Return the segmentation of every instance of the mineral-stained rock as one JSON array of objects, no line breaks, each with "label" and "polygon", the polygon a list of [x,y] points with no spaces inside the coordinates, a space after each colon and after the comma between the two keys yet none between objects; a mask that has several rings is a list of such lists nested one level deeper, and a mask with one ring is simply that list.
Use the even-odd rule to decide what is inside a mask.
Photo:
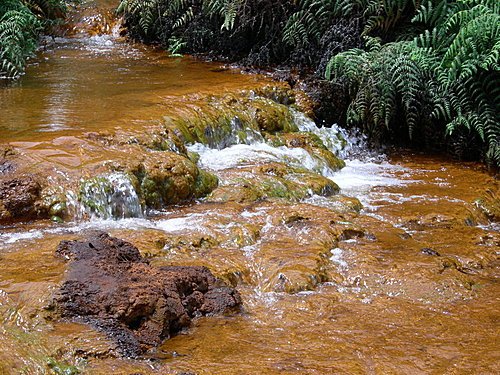
[{"label": "mineral-stained rock", "polygon": [[36,218],[42,215],[42,210],[38,204],[41,188],[39,183],[31,176],[20,176],[15,178],[3,180],[0,180],[0,223],[15,220]]},{"label": "mineral-stained rock", "polygon": [[482,194],[481,198],[479,198],[474,201],[474,205],[479,215],[482,215],[487,218],[488,221],[495,222],[500,222],[500,184],[496,181],[491,187]]},{"label": "mineral-stained rock", "polygon": [[56,311],[64,318],[71,318],[88,323],[105,332],[116,341],[122,353],[127,356],[137,357],[190,324],[192,318],[203,315],[221,314],[234,311],[241,305],[241,299],[237,291],[227,286],[213,276],[206,267],[152,267],[141,256],[137,248],[131,244],[102,232],[95,232],[82,241],[62,241],[55,254],[68,260],[70,265],[67,277],[54,299]]}]

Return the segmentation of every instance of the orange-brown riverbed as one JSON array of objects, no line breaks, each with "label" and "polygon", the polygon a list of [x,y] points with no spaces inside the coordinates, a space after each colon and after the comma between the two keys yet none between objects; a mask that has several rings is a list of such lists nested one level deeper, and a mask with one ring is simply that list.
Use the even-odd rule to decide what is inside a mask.
[{"label": "orange-brown riverbed", "polygon": [[[296,131],[283,132],[282,144],[258,134],[254,140],[240,140],[210,148],[200,145],[188,145],[189,151],[198,153],[197,165],[219,177],[219,187],[205,200],[147,211],[144,216],[110,220],[90,215],[67,217],[62,224],[46,220],[13,222],[0,227],[0,374],[48,374],[52,373],[119,374],[496,374],[500,372],[498,259],[500,244],[499,226],[482,214],[475,201],[490,192],[498,198],[498,182],[479,165],[401,152],[375,159],[346,152],[347,166],[339,171],[329,169],[308,154],[312,150],[286,144]],[[162,126],[164,115],[183,117],[203,110],[207,97],[229,98],[230,105],[238,96],[271,84],[266,78],[220,69],[220,65],[168,57],[162,52],[130,43],[108,34],[92,36],[82,31],[67,39],[59,39],[37,55],[20,81],[0,88],[0,142],[17,153],[11,159],[32,174],[40,170],[58,183],[64,174],[68,189],[94,173],[107,173],[104,164],[139,157],[175,160],[173,154],[143,146],[140,136]],[[135,244],[153,265],[204,265],[241,292],[244,310],[235,316],[199,318],[190,329],[165,342],[149,359],[133,360],[117,356],[112,339],[90,327],[67,321],[54,321],[45,308],[63,279],[66,265],[53,254],[60,240],[80,238],[91,229],[101,229]],[[315,188],[326,184],[324,177],[339,184],[341,195],[317,194]],[[307,123],[311,132],[321,135],[320,130]],[[241,106],[251,106],[253,101],[244,99]],[[304,119],[292,112],[295,123]],[[277,112],[288,110],[277,103]]]}]

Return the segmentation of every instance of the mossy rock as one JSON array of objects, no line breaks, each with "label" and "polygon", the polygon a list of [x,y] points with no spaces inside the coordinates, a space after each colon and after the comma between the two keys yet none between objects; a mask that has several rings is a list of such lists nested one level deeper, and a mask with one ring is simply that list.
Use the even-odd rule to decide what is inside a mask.
[{"label": "mossy rock", "polygon": [[247,203],[256,201],[262,199],[281,199],[295,202],[305,198],[314,194],[324,196],[330,196],[339,192],[339,187],[331,180],[319,174],[315,173],[303,168],[292,167],[282,163],[270,163],[264,165],[252,167],[242,168],[232,171],[232,177],[229,178],[224,185],[219,187],[208,196],[207,200],[215,202],[225,202],[232,201],[240,203]]},{"label": "mossy rock", "polygon": [[276,103],[265,99],[257,99],[251,102],[251,105],[253,109],[253,115],[259,129],[269,133],[286,132],[297,131],[298,129],[293,120],[293,117],[288,107]]},{"label": "mossy rock", "polygon": [[222,98],[210,98],[204,102],[199,102],[177,116],[165,117],[164,127],[185,143],[193,143],[197,142],[207,145],[212,148],[222,148],[239,143],[245,143],[249,135],[255,136],[261,132],[271,133],[297,131],[292,114],[287,106],[263,97],[251,98],[247,96],[235,95],[228,95]]},{"label": "mossy rock", "polygon": [[268,138],[273,144],[286,146],[290,148],[304,148],[311,156],[317,160],[319,164],[324,166],[333,171],[339,170],[345,166],[345,162],[339,158],[325,146],[322,140],[315,134],[307,132],[294,132],[281,134]]},{"label": "mossy rock", "polygon": [[176,204],[205,196],[217,187],[218,181],[217,177],[207,172],[200,169],[190,160],[186,157],[170,152],[158,152],[153,155],[149,155],[146,159],[134,163],[127,167],[127,172],[133,174],[137,180],[138,188],[138,192],[147,207],[154,208],[160,208],[169,205]]},{"label": "mossy rock", "polygon": [[260,200],[263,196],[262,192],[255,189],[247,184],[241,185],[235,185],[221,186],[214,190],[207,198],[207,202],[213,202],[222,203],[226,202],[249,203],[254,202]]},{"label": "mossy rock", "polygon": [[253,90],[254,95],[264,98],[269,99],[277,103],[285,105],[293,105],[296,101],[296,96],[297,92],[291,89],[289,85],[285,83],[282,83],[278,86],[277,84],[269,85],[265,85]]},{"label": "mossy rock", "polygon": [[218,178],[214,175],[210,173],[200,169],[198,169],[198,174],[196,178],[194,189],[194,196],[197,198],[203,197],[212,192],[218,185]]}]

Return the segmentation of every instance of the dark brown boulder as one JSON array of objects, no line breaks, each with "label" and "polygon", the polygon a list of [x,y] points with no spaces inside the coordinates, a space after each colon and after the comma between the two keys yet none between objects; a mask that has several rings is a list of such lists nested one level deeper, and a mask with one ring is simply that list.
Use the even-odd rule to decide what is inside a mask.
[{"label": "dark brown boulder", "polygon": [[40,184],[31,176],[27,175],[11,179],[0,180],[0,223],[26,219],[33,219],[43,215],[43,209],[39,206],[39,202],[41,190]]},{"label": "dark brown boulder", "polygon": [[104,331],[117,342],[122,353],[127,356],[137,357],[190,324],[192,317],[230,312],[239,308],[241,299],[237,291],[228,287],[213,276],[206,267],[152,267],[141,256],[137,248],[127,242],[110,236],[103,232],[95,232],[83,241],[62,241],[55,254],[68,260],[70,265],[67,277],[55,299],[55,306],[62,317],[77,319]]}]

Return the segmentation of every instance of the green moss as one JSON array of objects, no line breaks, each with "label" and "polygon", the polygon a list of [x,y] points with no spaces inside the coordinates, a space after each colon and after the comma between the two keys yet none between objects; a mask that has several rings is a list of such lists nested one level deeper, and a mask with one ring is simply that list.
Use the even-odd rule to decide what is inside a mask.
[{"label": "green moss", "polygon": [[73,375],[80,374],[80,370],[76,367],[72,365],[70,365],[64,362],[58,361],[55,359],[51,357],[50,356],[47,360],[47,366],[53,374],[58,375]]},{"label": "green moss", "polygon": [[156,181],[146,176],[142,181],[140,185],[140,189],[141,195],[147,207],[158,208],[162,205],[163,201],[162,196],[163,196],[162,192],[164,191],[166,187],[164,187],[162,181]]},{"label": "green moss", "polygon": [[213,191],[218,185],[218,178],[214,175],[210,173],[200,169],[197,177],[195,183],[194,190],[194,194],[197,198],[205,196]]},{"label": "green moss", "polygon": [[188,157],[190,161],[194,164],[196,164],[198,163],[200,159],[200,155],[198,153],[194,152],[188,152]]}]

